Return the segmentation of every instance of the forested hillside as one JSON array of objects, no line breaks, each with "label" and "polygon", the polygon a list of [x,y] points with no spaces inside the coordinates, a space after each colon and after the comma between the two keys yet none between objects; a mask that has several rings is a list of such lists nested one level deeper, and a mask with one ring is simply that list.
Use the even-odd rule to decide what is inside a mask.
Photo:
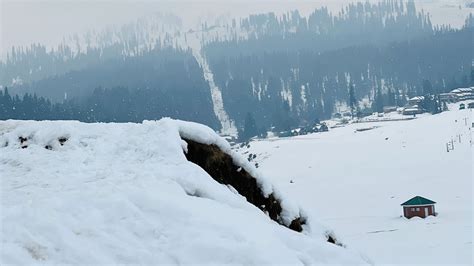
[{"label": "forested hillside", "polygon": [[[316,9],[307,17],[302,16],[297,10],[281,15],[277,15],[273,13],[252,15],[239,21],[239,26],[235,20],[227,31],[231,32],[222,38],[217,38],[210,41],[207,46],[210,56],[233,56],[243,54],[253,54],[258,52],[291,51],[309,50],[321,52],[355,45],[374,44],[385,44],[390,42],[410,39],[430,34],[435,30],[440,30],[439,26],[433,27],[428,15],[423,12],[418,12],[413,2],[386,0],[376,4],[372,4],[368,2],[348,5],[336,14],[331,13],[327,8]],[[239,34],[234,29],[240,29],[246,34]],[[442,27],[444,31],[448,27]]]},{"label": "forested hillside", "polygon": [[385,105],[405,105],[408,96],[434,94],[473,84],[470,77],[471,61],[472,45],[473,30],[469,21],[463,29],[455,30],[448,27],[433,27],[428,16],[422,12],[417,12],[412,2],[386,1],[379,4],[362,4],[350,5],[335,16],[324,8],[315,11],[306,19],[295,12],[279,17],[272,14],[253,16],[240,21],[241,27],[251,31],[249,38],[214,39],[204,47],[217,83],[221,87],[225,106],[231,117],[241,124],[248,113],[252,113],[259,126],[266,128],[272,126],[282,129],[329,117],[334,113],[336,104],[348,102],[350,89],[352,87],[361,112],[379,111]]},{"label": "forested hillside", "polygon": [[[4,96],[0,104],[7,107],[2,108],[5,112],[2,116],[6,118],[27,119],[75,119],[83,121],[108,121],[125,122],[130,121],[137,122],[147,119],[157,119],[167,116],[204,123],[216,128],[217,122],[213,109],[209,87],[202,74],[202,70],[190,52],[177,49],[167,48],[149,50],[137,56],[110,59],[104,62],[95,64],[83,69],[69,72],[62,75],[52,76],[41,80],[15,87],[17,96],[13,98],[8,94]],[[37,112],[33,111],[49,102],[53,102],[47,109],[52,110]],[[28,93],[21,99],[18,95],[19,91]],[[32,96],[37,94],[47,99],[43,99]]]},{"label": "forested hillside", "polygon": [[180,18],[169,15],[163,15],[158,13],[151,17],[140,18],[136,21],[117,27],[107,27],[101,30],[91,30],[82,35],[76,34],[65,36],[63,42],[54,47],[46,48],[43,44],[35,43],[25,47],[12,47],[4,60],[0,62],[0,85],[9,86],[13,84],[22,84],[40,80],[52,76],[61,75],[71,71],[80,70],[98,64],[103,63],[111,59],[123,58],[141,55],[152,49],[159,50],[163,47],[173,47],[173,36],[179,35],[179,27],[181,23]]},{"label": "forested hillside", "polygon": [[[65,43],[50,51],[40,44],[14,48],[0,65],[0,86],[9,88],[8,93],[3,92],[0,104],[0,117],[28,119],[76,119],[84,121],[138,121],[166,116],[200,122],[219,129],[207,74],[211,75],[221,94],[224,108],[240,130],[244,127],[246,117],[254,120],[259,132],[273,127],[277,130],[285,130],[328,118],[351,101],[359,115],[382,110],[383,106],[404,106],[410,96],[442,93],[454,88],[474,85],[471,69],[472,53],[473,19],[471,15],[462,29],[432,24],[429,14],[417,9],[412,0],[385,0],[378,3],[352,3],[334,14],[327,8],[318,8],[305,17],[296,10],[279,15],[272,13],[251,15],[243,18],[229,18],[228,24],[210,25],[205,22],[197,29],[184,29],[179,18],[171,16],[142,19],[115,30],[109,29],[82,37],[75,36],[72,43]],[[204,62],[210,66],[205,74],[201,66]],[[204,61],[197,60],[196,54],[201,52]],[[48,111],[34,112],[45,107]]]}]

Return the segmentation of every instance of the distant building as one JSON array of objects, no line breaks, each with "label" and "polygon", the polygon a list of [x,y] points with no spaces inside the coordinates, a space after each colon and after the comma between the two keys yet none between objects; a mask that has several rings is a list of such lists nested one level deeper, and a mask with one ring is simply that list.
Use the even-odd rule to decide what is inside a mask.
[{"label": "distant building", "polygon": [[435,216],[436,215],[434,205],[437,203],[433,201],[422,197],[421,196],[417,196],[401,204],[403,208],[404,217],[408,218],[408,219],[416,216],[418,217],[425,218],[431,215]]},{"label": "distant building", "polygon": [[413,106],[418,105],[422,102],[424,101],[424,96],[417,96],[410,98],[408,101],[408,105]]},{"label": "distant building", "polygon": [[470,109],[474,109],[474,102],[472,102],[468,104],[468,108]]},{"label": "distant building", "polygon": [[465,104],[463,103],[461,103],[459,107],[459,110],[461,110],[465,109]]},{"label": "distant building", "polygon": [[339,119],[342,118],[342,114],[340,113],[335,113],[334,115],[333,113],[333,118]]},{"label": "distant building", "polygon": [[[469,87],[467,88],[458,88],[446,93],[440,93],[439,95],[439,99],[441,102],[450,103],[454,103],[460,101],[470,100],[474,100],[474,87]],[[420,105],[424,100],[424,96],[416,96],[409,99],[408,100],[408,106]]]},{"label": "distant building", "polygon": [[470,100],[474,100],[474,87],[471,87],[467,88],[460,88],[452,90],[450,93],[455,94],[458,100],[459,101]]},{"label": "distant building", "polygon": [[352,115],[352,113],[350,112],[344,112],[342,115],[346,117],[351,117]]},{"label": "distant building", "polygon": [[451,92],[449,93],[443,93],[439,94],[439,97],[440,101],[448,103],[453,103],[458,101],[458,97],[457,94]]},{"label": "distant building", "polygon": [[383,108],[383,112],[386,113],[388,113],[397,111],[397,106],[384,106]]},{"label": "distant building", "polygon": [[423,109],[421,108],[417,105],[412,105],[414,106],[408,106],[403,109],[402,114],[405,115],[414,115],[423,113]]}]

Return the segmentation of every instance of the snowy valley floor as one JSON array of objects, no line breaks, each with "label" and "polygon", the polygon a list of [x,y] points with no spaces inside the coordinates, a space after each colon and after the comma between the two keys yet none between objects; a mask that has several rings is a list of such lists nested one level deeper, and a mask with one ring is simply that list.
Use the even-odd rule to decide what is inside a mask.
[{"label": "snowy valley floor", "polygon": [[[472,122],[473,110],[455,110],[432,116],[427,116],[409,121],[352,124],[346,127],[333,129],[329,132],[289,138],[263,140],[251,142],[251,149],[239,151],[255,153],[262,172],[310,213],[335,230],[344,243],[369,257],[377,264],[465,264],[472,265],[472,195],[473,151],[470,142],[472,138],[469,126]],[[402,211],[400,204],[418,194],[436,201],[437,217],[405,219],[401,217]],[[446,142],[454,141],[454,150],[447,152]],[[360,132],[356,130],[373,127],[378,128]]]}]

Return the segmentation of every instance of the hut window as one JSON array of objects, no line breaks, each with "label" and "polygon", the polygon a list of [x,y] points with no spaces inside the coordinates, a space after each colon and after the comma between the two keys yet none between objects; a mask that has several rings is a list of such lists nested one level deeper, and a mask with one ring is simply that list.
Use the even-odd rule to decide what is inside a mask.
[{"label": "hut window", "polygon": [[416,211],[419,211],[420,209],[421,208],[416,208]]},{"label": "hut window", "polygon": [[411,211],[415,211],[415,208],[411,208]]}]

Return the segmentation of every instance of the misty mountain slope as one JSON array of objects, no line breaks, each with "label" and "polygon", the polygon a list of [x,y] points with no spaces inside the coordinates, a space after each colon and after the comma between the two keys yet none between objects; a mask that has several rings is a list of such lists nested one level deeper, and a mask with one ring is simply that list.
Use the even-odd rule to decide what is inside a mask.
[{"label": "misty mountain slope", "polygon": [[[433,33],[433,26],[428,15],[422,10],[417,10],[413,1],[397,1],[383,0],[372,3],[368,1],[348,3],[338,11],[331,11],[326,7],[316,8],[309,14],[305,16],[300,14],[298,10],[292,10],[282,14],[269,13],[255,14],[240,19],[227,26],[228,30],[227,34],[220,34],[215,38],[206,40],[208,45],[224,55],[235,56],[240,54],[249,55],[253,53],[276,52],[307,50],[322,52],[358,45],[371,45],[387,44],[391,42],[409,40],[422,36],[427,36]],[[234,49],[240,46],[244,48],[240,50]],[[218,44],[223,41],[224,46]],[[232,49],[225,50],[226,46]]]},{"label": "misty mountain slope", "polygon": [[[9,86],[9,94],[22,98],[24,93],[36,94],[57,103],[66,102],[47,115],[30,114],[21,107],[3,117],[19,119],[72,119],[87,122],[135,122],[170,117],[203,123],[232,136],[243,129],[246,115],[253,116],[260,132],[271,128],[279,132],[332,117],[337,106],[347,102],[349,89],[354,87],[354,94],[361,108],[360,115],[381,111],[382,106],[405,106],[409,97],[447,92],[454,88],[473,86],[473,76],[471,71],[472,29],[472,15],[466,21],[465,10],[457,12],[465,22],[463,28],[432,24],[430,15],[412,1],[399,1],[385,0],[354,3],[339,3],[345,7],[334,10],[322,6],[305,13],[296,10],[277,13],[260,13],[238,17],[227,16],[221,20],[200,20],[198,24],[184,26],[182,18],[158,14],[144,17],[124,25],[90,32],[82,36],[75,36],[51,51],[39,44],[12,49],[5,62],[0,62],[0,85]],[[24,105],[29,106],[31,95],[27,95]],[[112,99],[112,104],[104,104],[104,98]],[[105,91],[93,91],[101,86]]]},{"label": "misty mountain slope", "polygon": [[123,87],[134,89],[139,88],[151,88],[159,91],[166,92],[184,90],[190,90],[189,86],[194,85],[196,90],[202,89],[205,84],[201,69],[193,57],[191,53],[181,50],[170,48],[162,48],[157,47],[134,56],[115,57],[98,63],[92,64],[80,69],[57,75],[53,75],[35,82],[25,84],[14,89],[20,93],[25,92],[33,93],[50,98],[54,101],[62,101],[67,93],[67,98],[84,97],[91,95],[94,89],[100,87],[106,88]]},{"label": "misty mountain slope", "polygon": [[[214,128],[218,127],[218,122],[213,110],[213,103],[209,86],[204,78],[202,69],[190,51],[170,48],[156,48],[135,56],[111,59],[82,69],[51,77],[16,87],[10,90],[14,93],[26,92],[48,98],[55,102],[69,100],[80,109],[73,119],[88,122],[138,122],[169,117],[188,120],[203,123]],[[55,117],[45,119],[56,119]]]},{"label": "misty mountain slope", "polygon": [[[295,10],[278,17],[274,14],[257,14],[242,19],[241,25],[234,25],[237,17],[229,17],[217,25],[207,25],[212,21],[202,21],[190,29],[183,25],[183,18],[175,15],[158,13],[138,18],[134,21],[122,25],[106,26],[101,25],[84,33],[63,36],[63,41],[53,46],[35,43],[27,46],[10,47],[0,63],[0,86],[11,86],[24,84],[73,71],[83,69],[110,59],[135,56],[155,46],[169,46],[187,48],[186,35],[191,32],[199,32],[200,42],[209,42],[217,37],[250,39],[254,40],[255,34],[260,35],[274,34],[278,36],[285,35],[290,42],[279,40],[264,48],[268,51],[274,46],[286,49],[301,44],[305,47],[319,47],[321,43],[330,42],[325,47],[332,49],[336,46],[348,47],[349,43],[325,38],[328,30],[340,37],[354,41],[366,43],[373,39],[386,41],[405,39],[432,31],[428,16],[416,12],[415,6],[400,2],[386,1],[381,5],[367,4],[351,4],[340,10],[338,14],[331,14],[327,8],[316,9],[309,17],[303,17]],[[357,36],[368,33],[371,38],[348,38],[344,35]],[[384,30],[385,20],[387,25],[394,25],[389,32]],[[218,29],[218,34],[205,35]],[[295,33],[298,38],[292,38]],[[231,19],[235,22],[230,24]],[[317,37],[323,35],[322,39]]]},{"label": "misty mountain slope", "polygon": [[119,25],[97,25],[98,27],[82,33],[75,32],[72,36],[69,30],[66,36],[62,36],[62,42],[54,45],[35,43],[25,47],[13,47],[0,62],[0,84],[7,86],[24,84],[82,69],[114,59],[139,55],[153,47],[173,46],[171,36],[179,36],[182,21],[179,17],[169,14],[163,14],[158,12],[150,16],[141,17],[132,22]]},{"label": "misty mountain slope", "polygon": [[[474,153],[470,143],[473,139],[471,124],[474,118],[472,110],[458,110],[458,104],[450,106],[451,110],[437,115],[422,117],[409,121],[352,124],[345,127],[332,129],[328,132],[295,137],[251,142],[250,152],[256,154],[261,171],[293,198],[298,199],[309,213],[316,214],[325,222],[331,224],[349,246],[356,247],[373,259],[374,263],[389,264],[458,264],[472,265],[472,222],[473,209],[472,196]],[[417,195],[426,197],[437,202],[435,206],[438,217],[404,219],[400,204]],[[447,152],[446,143],[454,141],[454,150]],[[361,133],[356,129],[370,129]]]},{"label": "misty mountain slope", "polygon": [[[471,58],[465,55],[471,54],[473,29],[467,28],[456,32],[439,32],[433,35],[418,38],[408,41],[394,42],[388,45],[366,45],[354,46],[323,52],[302,49],[294,51],[268,52],[255,52],[247,46],[247,41],[212,43],[205,49],[216,84],[221,88],[225,107],[231,118],[240,123],[248,112],[254,115],[258,125],[267,127],[280,124],[278,111],[287,104],[290,110],[284,115],[300,121],[311,121],[316,117],[320,119],[329,119],[334,112],[334,107],[337,102],[347,102],[349,87],[354,84],[356,99],[362,99],[366,97],[373,100],[377,91],[386,96],[391,93],[397,97],[394,102],[384,104],[404,106],[406,98],[427,93],[422,86],[424,80],[429,81],[436,93],[445,92],[458,87],[469,86]],[[266,41],[258,39],[261,48],[266,46]]]},{"label": "misty mountain slope", "polygon": [[[355,251],[326,242],[326,228],[309,219],[302,233],[291,230],[274,222],[258,208],[250,204],[233,189],[215,182],[202,168],[186,160],[184,153],[188,146],[180,137],[206,144],[215,144],[234,158],[233,162],[254,175],[261,189],[267,193],[278,193],[277,189],[243,158],[232,152],[228,143],[205,126],[168,119],[140,124],[88,124],[71,121],[44,122],[22,121],[0,121],[1,219],[1,263],[23,265],[37,263],[72,264],[158,264],[283,264],[304,265],[320,263],[366,264]],[[282,200],[282,220],[299,215],[304,211],[279,192],[277,200]]]}]

